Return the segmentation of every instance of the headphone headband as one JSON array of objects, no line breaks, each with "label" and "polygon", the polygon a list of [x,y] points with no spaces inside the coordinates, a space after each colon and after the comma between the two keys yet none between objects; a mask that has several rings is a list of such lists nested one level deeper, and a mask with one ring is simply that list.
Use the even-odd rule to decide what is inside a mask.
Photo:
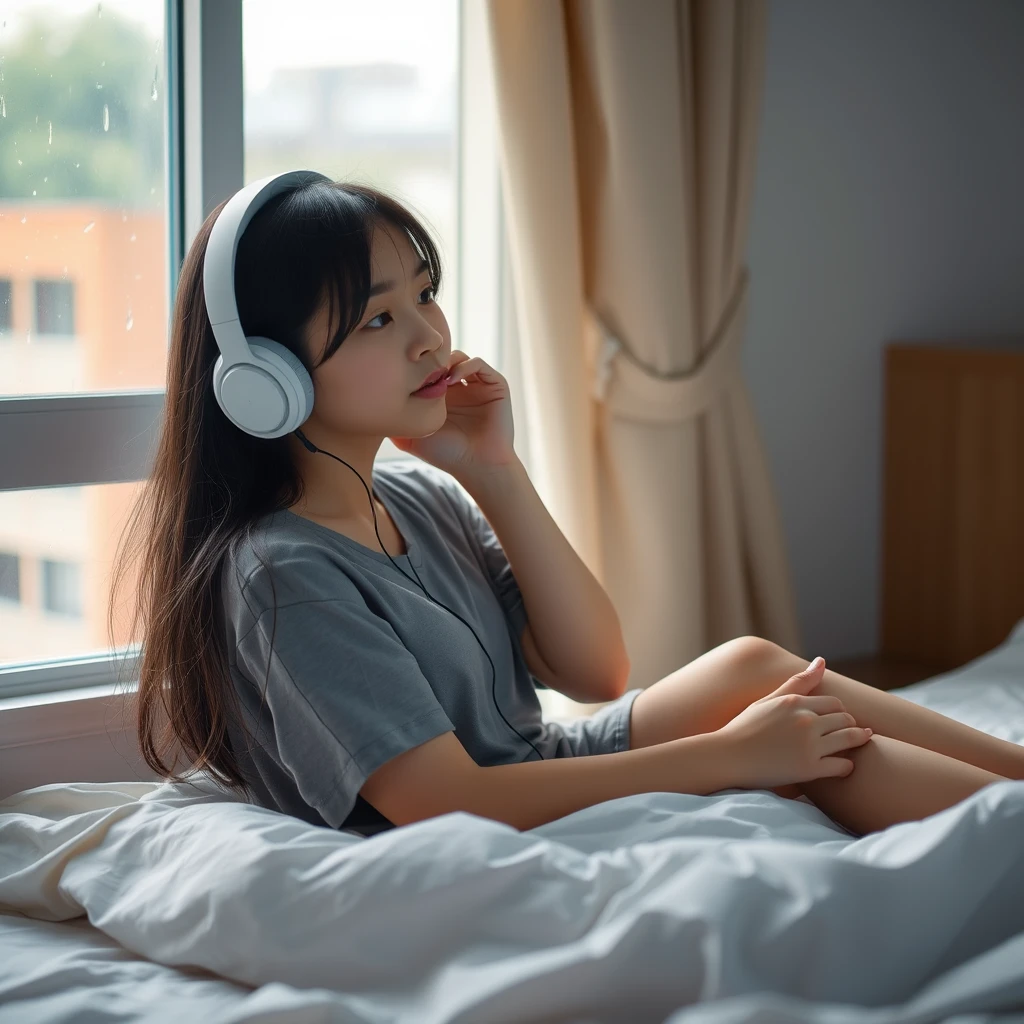
[{"label": "headphone headband", "polygon": [[220,355],[213,370],[213,388],[218,404],[232,422],[246,432],[258,437],[277,437],[296,429],[312,411],[313,387],[307,371],[295,354],[273,339],[245,337],[240,324],[234,285],[236,252],[244,230],[258,210],[274,196],[309,183],[332,180],[325,175],[309,170],[295,170],[260,179],[239,190],[227,202],[213,224],[204,257],[203,282],[206,308]]}]

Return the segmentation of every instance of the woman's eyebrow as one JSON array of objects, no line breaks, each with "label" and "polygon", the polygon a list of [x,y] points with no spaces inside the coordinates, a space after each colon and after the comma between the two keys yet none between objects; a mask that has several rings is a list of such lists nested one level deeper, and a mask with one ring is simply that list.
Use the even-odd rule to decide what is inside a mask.
[{"label": "woman's eyebrow", "polygon": [[[369,291],[369,296],[372,297],[390,291],[395,287],[395,283],[391,281],[383,281],[372,285]],[[425,271],[429,269],[427,261],[422,259],[415,272],[415,277],[419,276]]]}]

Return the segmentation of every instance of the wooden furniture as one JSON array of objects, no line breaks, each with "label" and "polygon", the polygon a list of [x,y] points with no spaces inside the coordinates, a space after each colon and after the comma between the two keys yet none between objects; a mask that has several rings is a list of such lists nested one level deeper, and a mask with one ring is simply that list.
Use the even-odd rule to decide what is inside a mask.
[{"label": "wooden furniture", "polygon": [[830,662],[830,668],[885,688],[904,685],[959,666],[1000,644],[1024,614],[1024,343],[982,348],[947,344],[903,343],[888,345],[885,356],[884,488],[882,538],[881,650],[877,657]]}]

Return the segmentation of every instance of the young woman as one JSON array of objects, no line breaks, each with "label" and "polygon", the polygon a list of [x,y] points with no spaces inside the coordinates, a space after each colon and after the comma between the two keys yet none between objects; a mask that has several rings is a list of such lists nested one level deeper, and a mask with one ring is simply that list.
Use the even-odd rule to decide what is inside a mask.
[{"label": "young woman", "polygon": [[[233,284],[243,331],[284,343],[312,375],[314,407],[300,430],[271,440],[248,435],[227,419],[212,394],[211,375],[218,353],[204,299],[203,262],[218,209],[203,224],[183,264],[173,314],[163,430],[152,476],[126,534],[115,579],[115,595],[135,554],[139,559],[135,636],[144,637],[138,693],[140,742],[147,762],[162,775],[202,768],[264,806],[364,835],[459,809],[527,829],[604,800],[650,790],[706,794],[728,788],[763,788],[812,801],[849,830],[860,834],[941,810],[997,779],[1024,777],[1024,749],[812,664],[756,636],[732,639],[645,689],[625,690],[629,664],[614,607],[550,518],[515,453],[508,385],[486,361],[453,349],[437,296],[442,274],[436,249],[422,225],[396,201],[368,187],[320,180],[286,191],[259,208],[239,241]],[[543,722],[534,686],[547,685],[583,702],[608,702],[595,715],[564,725]],[[415,458],[408,464],[373,464],[385,436]]]}]

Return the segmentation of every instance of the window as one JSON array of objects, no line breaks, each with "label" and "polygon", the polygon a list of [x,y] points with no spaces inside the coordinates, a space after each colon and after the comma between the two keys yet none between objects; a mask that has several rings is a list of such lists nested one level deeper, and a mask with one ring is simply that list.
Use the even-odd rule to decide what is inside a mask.
[{"label": "window", "polygon": [[[244,136],[244,174],[246,183],[290,168],[309,167],[337,179],[363,182],[388,191],[419,216],[439,247],[444,277],[438,300],[451,327],[453,348],[460,348],[460,314],[458,214],[459,192],[459,0],[375,0],[291,0],[291,31],[282,34],[278,0],[243,0]],[[379,457],[408,457],[386,439]],[[388,46],[366,45],[386,35]],[[484,355],[476,344],[473,353]]]},{"label": "window", "polygon": [[12,602],[16,603],[20,602],[20,565],[18,555],[7,551],[0,551],[0,601]]},{"label": "window", "polygon": [[35,312],[36,320],[35,329],[39,335],[50,335],[73,336],[75,332],[74,327],[74,287],[72,282],[40,280],[35,282]]},{"label": "window", "polygon": [[0,279],[0,336],[10,332],[12,324],[12,315],[11,306],[12,292],[11,281],[8,279]]},{"label": "window", "polygon": [[[58,487],[0,492],[0,668],[15,663],[71,658],[102,653],[110,649],[107,618],[111,568],[131,503],[138,497],[144,481],[83,487]],[[129,604],[120,607],[115,622],[114,644],[123,647],[132,644],[129,628],[132,608]],[[124,589],[123,598],[131,601],[131,584]],[[13,565],[14,578],[6,567]]]},{"label": "window", "polygon": [[46,612],[76,617],[82,617],[82,592],[81,567],[76,563],[43,559],[41,563],[42,575],[41,579],[42,607]]},{"label": "window", "polygon": [[245,182],[293,168],[308,167],[341,179],[365,182],[388,191],[420,214],[438,242],[445,270],[446,316],[451,323],[457,314],[458,89],[458,0],[374,0],[290,0],[289,31],[283,33],[279,0],[243,0]]},{"label": "window", "polygon": [[[0,697],[115,681],[121,658],[111,656],[106,619],[111,564],[127,511],[148,473],[162,413],[168,314],[179,261],[209,209],[256,177],[303,166],[382,187],[414,209],[434,235],[444,261],[445,281],[440,300],[459,348],[461,324],[473,325],[468,349],[501,366],[500,198],[485,8],[472,0],[292,0],[286,20],[274,0],[237,0],[206,4],[161,0],[8,0],[0,33],[5,111],[0,183],[0,545],[15,561],[0,560],[0,594],[17,587],[19,601],[0,600]],[[138,645],[128,633],[130,609],[119,609],[113,641],[119,652]],[[380,457],[407,457],[386,441]]]},{"label": "window", "polygon": [[[166,173],[168,131],[164,0],[6,0],[1,31],[4,160],[0,164],[0,278],[8,283],[6,335],[0,349],[0,397],[162,387],[165,357],[168,280],[168,223]],[[59,346],[38,343],[50,339],[67,340]]]}]

